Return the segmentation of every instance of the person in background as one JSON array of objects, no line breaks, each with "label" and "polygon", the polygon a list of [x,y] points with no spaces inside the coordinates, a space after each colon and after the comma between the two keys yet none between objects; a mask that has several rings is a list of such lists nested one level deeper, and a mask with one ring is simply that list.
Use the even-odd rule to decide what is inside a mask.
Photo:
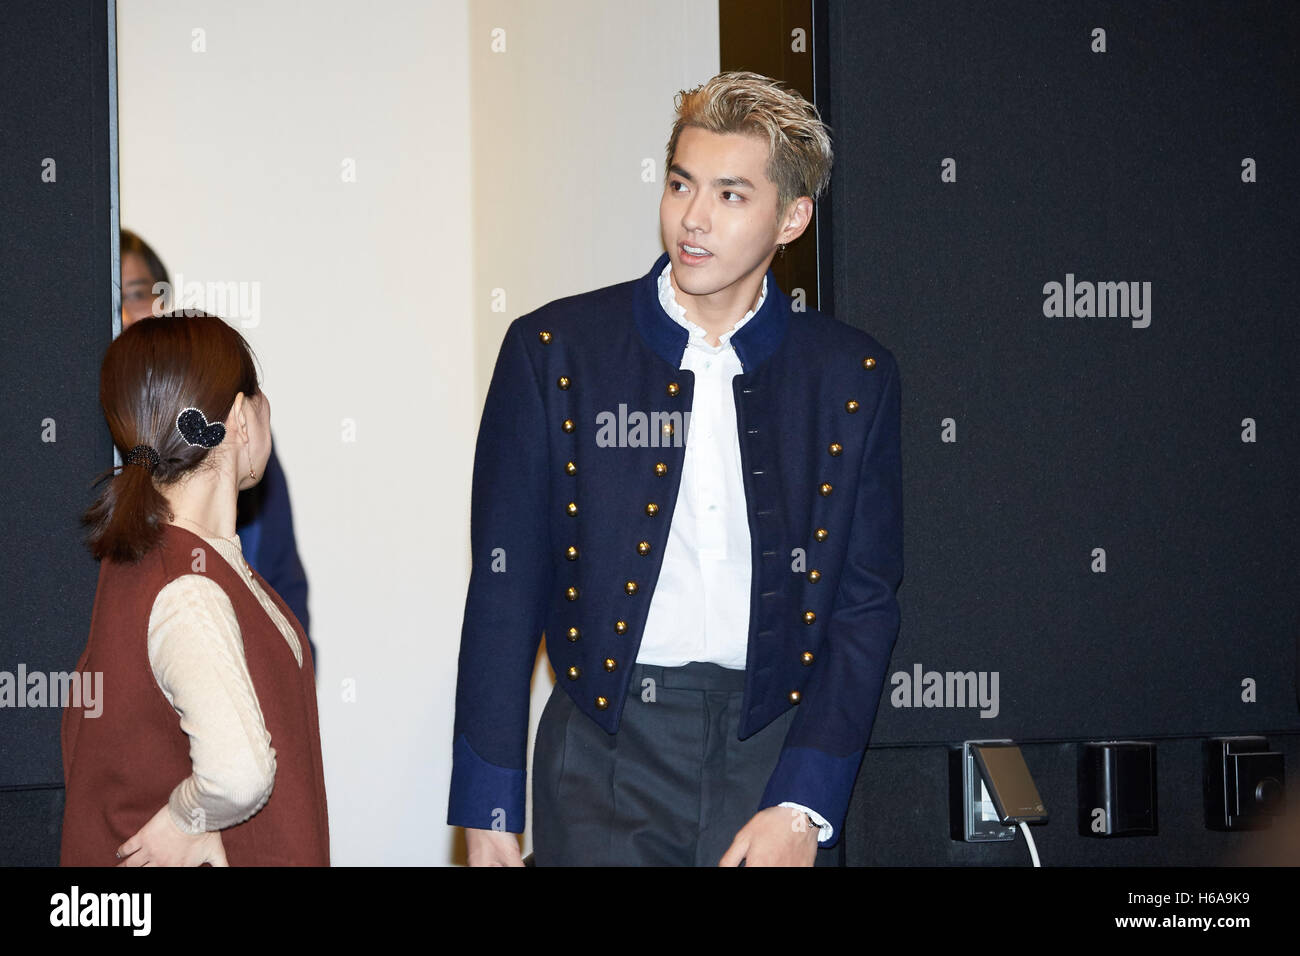
[{"label": "person in background", "polygon": [[329,865],[329,830],[313,661],[301,624],[275,590],[245,561],[235,528],[237,493],[259,482],[271,453],[270,402],[261,390],[251,350],[239,332],[215,316],[168,314],[136,321],[111,343],[103,359],[99,392],[103,411],[124,463],[102,476],[111,479],[84,517],[88,548],[101,565],[87,644],[77,663],[76,676],[94,675],[104,706],[70,703],[62,713],[61,742],[66,791],[60,861],[66,866]]},{"label": "person in background", "polygon": [[[120,250],[122,321],[123,330],[139,319],[153,315],[159,315],[170,309],[170,280],[164,264],[152,248],[140,237],[132,231],[124,229],[120,233]],[[154,283],[165,283],[164,289],[155,294]]]},{"label": "person in background", "polygon": [[[239,495],[236,529],[240,536],[245,557],[268,581],[292,608],[310,639],[307,578],[296,548],[291,503],[286,479],[273,448],[262,482]],[[172,307],[171,285],[168,273],[160,257],[140,236],[123,228],[120,247],[123,330],[141,318],[161,314]],[[319,659],[318,648],[312,643],[313,656]],[[164,284],[160,294],[154,290],[157,283]]]}]

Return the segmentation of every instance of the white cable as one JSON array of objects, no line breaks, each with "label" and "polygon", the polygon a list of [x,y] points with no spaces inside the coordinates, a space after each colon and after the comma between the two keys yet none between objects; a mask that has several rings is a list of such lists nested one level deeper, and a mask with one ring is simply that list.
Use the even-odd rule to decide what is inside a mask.
[{"label": "white cable", "polygon": [[1036,847],[1028,826],[1025,821],[1020,821],[1019,825],[1022,831],[1029,849],[1034,867],[1041,867]]}]

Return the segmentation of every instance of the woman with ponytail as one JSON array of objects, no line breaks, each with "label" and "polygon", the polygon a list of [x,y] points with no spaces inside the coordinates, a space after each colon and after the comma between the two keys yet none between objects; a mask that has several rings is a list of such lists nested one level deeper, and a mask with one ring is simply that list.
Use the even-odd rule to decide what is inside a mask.
[{"label": "woman with ponytail", "polygon": [[62,738],[66,793],[61,859],[63,865],[329,865],[328,826],[312,657],[301,623],[272,587],[244,561],[235,527],[238,492],[260,482],[270,455],[270,403],[260,389],[252,353],[240,333],[216,316],[172,314],[135,321],[110,345],[103,362],[99,398],[124,465],[105,474],[109,482],[85,517],[90,551],[101,563],[90,633],[77,673],[103,674],[100,713],[71,705],[63,715]]}]

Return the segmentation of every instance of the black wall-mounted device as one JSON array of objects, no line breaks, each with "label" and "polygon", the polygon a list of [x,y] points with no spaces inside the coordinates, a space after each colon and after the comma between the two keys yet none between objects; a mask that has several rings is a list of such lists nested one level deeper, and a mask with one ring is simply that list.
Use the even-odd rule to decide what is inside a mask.
[{"label": "black wall-mounted device", "polygon": [[1078,833],[1083,836],[1106,837],[1157,835],[1156,747],[1154,743],[1133,741],[1086,742],[1080,745],[1078,771]]},{"label": "black wall-mounted device", "polygon": [[1218,830],[1260,829],[1270,827],[1275,818],[1285,812],[1285,770],[1283,753],[1270,751],[1267,738],[1260,736],[1210,738],[1204,744],[1204,796],[1207,828]]}]

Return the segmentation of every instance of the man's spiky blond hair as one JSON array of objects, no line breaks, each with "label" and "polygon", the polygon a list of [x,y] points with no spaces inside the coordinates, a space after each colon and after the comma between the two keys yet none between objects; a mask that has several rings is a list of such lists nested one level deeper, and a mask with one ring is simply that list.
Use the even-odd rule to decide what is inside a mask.
[{"label": "man's spiky blond hair", "polygon": [[665,175],[672,164],[679,136],[686,126],[695,126],[718,134],[737,133],[763,136],[769,142],[768,178],[778,186],[778,217],[795,198],[806,195],[816,201],[829,183],[833,157],[829,128],[823,123],[815,106],[780,81],[754,72],[726,72],[691,90],[678,92],[674,100],[678,115],[667,145]]}]

